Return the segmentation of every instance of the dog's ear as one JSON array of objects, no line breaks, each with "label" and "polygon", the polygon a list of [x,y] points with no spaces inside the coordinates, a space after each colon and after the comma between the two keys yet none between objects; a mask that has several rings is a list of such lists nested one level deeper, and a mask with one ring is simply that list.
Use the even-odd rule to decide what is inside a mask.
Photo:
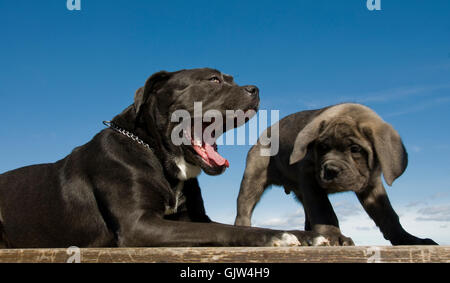
[{"label": "dog's ear", "polygon": [[319,135],[324,126],[325,121],[318,118],[315,118],[302,129],[298,134],[295,141],[293,150],[290,156],[290,165],[298,162],[304,158],[307,152],[308,145],[319,137]]},{"label": "dog's ear", "polygon": [[144,99],[144,87],[140,87],[135,93],[134,98],[134,105],[136,113],[137,113],[141,110],[140,109],[144,103],[144,101],[147,99]]},{"label": "dog's ear", "polygon": [[376,123],[371,123],[362,126],[363,131],[365,134],[371,141],[373,145],[386,182],[390,187],[396,178],[402,175],[406,169],[408,162],[408,156],[406,150],[399,134],[392,126],[387,123],[381,121]]},{"label": "dog's ear", "polygon": [[170,77],[172,73],[165,71],[161,71],[154,74],[150,77],[147,80],[144,87],[139,88],[136,92],[134,98],[134,104],[136,115],[138,116],[142,109],[142,107],[147,101],[150,95],[156,92]]}]

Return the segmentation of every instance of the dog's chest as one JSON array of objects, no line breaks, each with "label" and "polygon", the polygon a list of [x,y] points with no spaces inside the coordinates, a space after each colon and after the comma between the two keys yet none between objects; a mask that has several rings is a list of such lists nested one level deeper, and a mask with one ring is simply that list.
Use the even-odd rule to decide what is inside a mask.
[{"label": "dog's chest", "polygon": [[175,159],[175,163],[179,171],[177,176],[179,180],[184,181],[193,178],[197,177],[201,172],[201,168],[197,166],[191,164],[185,161],[184,157],[176,157]]},{"label": "dog's chest", "polygon": [[171,215],[180,212],[183,205],[186,201],[186,197],[183,193],[184,183],[183,181],[180,181],[175,188],[175,201],[172,203],[167,204],[165,207],[165,215]]}]

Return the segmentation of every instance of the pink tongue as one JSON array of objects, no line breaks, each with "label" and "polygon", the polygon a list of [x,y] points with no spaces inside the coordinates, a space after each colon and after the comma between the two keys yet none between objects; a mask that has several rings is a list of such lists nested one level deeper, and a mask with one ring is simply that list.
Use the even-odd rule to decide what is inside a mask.
[{"label": "pink tongue", "polygon": [[216,165],[221,166],[226,165],[224,166],[229,167],[229,163],[228,160],[227,160],[220,155],[219,155],[217,151],[214,150],[213,146],[212,146],[207,143],[205,143],[204,147],[207,155],[209,159],[213,161]]}]

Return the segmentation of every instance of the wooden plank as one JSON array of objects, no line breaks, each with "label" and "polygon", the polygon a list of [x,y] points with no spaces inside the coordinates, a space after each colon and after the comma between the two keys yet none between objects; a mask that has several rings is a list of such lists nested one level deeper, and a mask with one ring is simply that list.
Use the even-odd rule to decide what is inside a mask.
[{"label": "wooden plank", "polygon": [[[281,248],[226,247],[214,248],[95,248],[79,249],[79,258],[82,263],[133,262],[140,263],[144,262],[195,263],[272,263],[333,262],[348,262],[352,263],[381,262],[416,263],[439,262],[450,263],[450,246],[398,246],[394,247],[376,246],[374,247],[303,247]],[[63,263],[69,261],[77,260],[77,253],[63,249],[2,249],[0,253],[0,263],[15,262]]]}]

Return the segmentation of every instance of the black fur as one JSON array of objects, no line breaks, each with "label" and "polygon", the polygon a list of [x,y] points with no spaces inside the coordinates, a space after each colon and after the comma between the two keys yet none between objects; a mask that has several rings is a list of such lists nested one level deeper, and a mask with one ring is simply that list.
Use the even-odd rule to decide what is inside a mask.
[{"label": "black fur", "polygon": [[[230,77],[212,69],[195,69],[175,72],[159,72],[150,77],[144,86],[136,92],[134,103],[113,119],[114,124],[135,134],[150,146],[152,151],[110,128],[103,130],[85,145],[75,148],[71,154],[56,163],[30,166],[11,171],[0,175],[0,234],[7,246],[15,248],[50,248],[75,246],[84,247],[145,246],[229,246],[233,245],[256,246],[272,245],[274,238],[279,238],[284,232],[266,229],[239,227],[211,222],[205,211],[197,179],[180,180],[176,159],[182,157],[192,165],[199,166],[209,175],[221,174],[226,169],[222,167],[207,167],[188,145],[175,146],[171,141],[170,134],[175,125],[170,120],[170,114],[176,109],[185,109],[192,113],[193,101],[203,101],[203,110],[216,109],[221,111],[257,109],[259,102],[258,89],[252,86],[237,86]],[[176,213],[165,215],[166,207],[174,205],[176,200],[175,189],[184,181],[183,191],[186,200]],[[315,232],[294,232],[302,242],[315,236]],[[210,81],[212,75],[220,79],[220,83]]]}]

